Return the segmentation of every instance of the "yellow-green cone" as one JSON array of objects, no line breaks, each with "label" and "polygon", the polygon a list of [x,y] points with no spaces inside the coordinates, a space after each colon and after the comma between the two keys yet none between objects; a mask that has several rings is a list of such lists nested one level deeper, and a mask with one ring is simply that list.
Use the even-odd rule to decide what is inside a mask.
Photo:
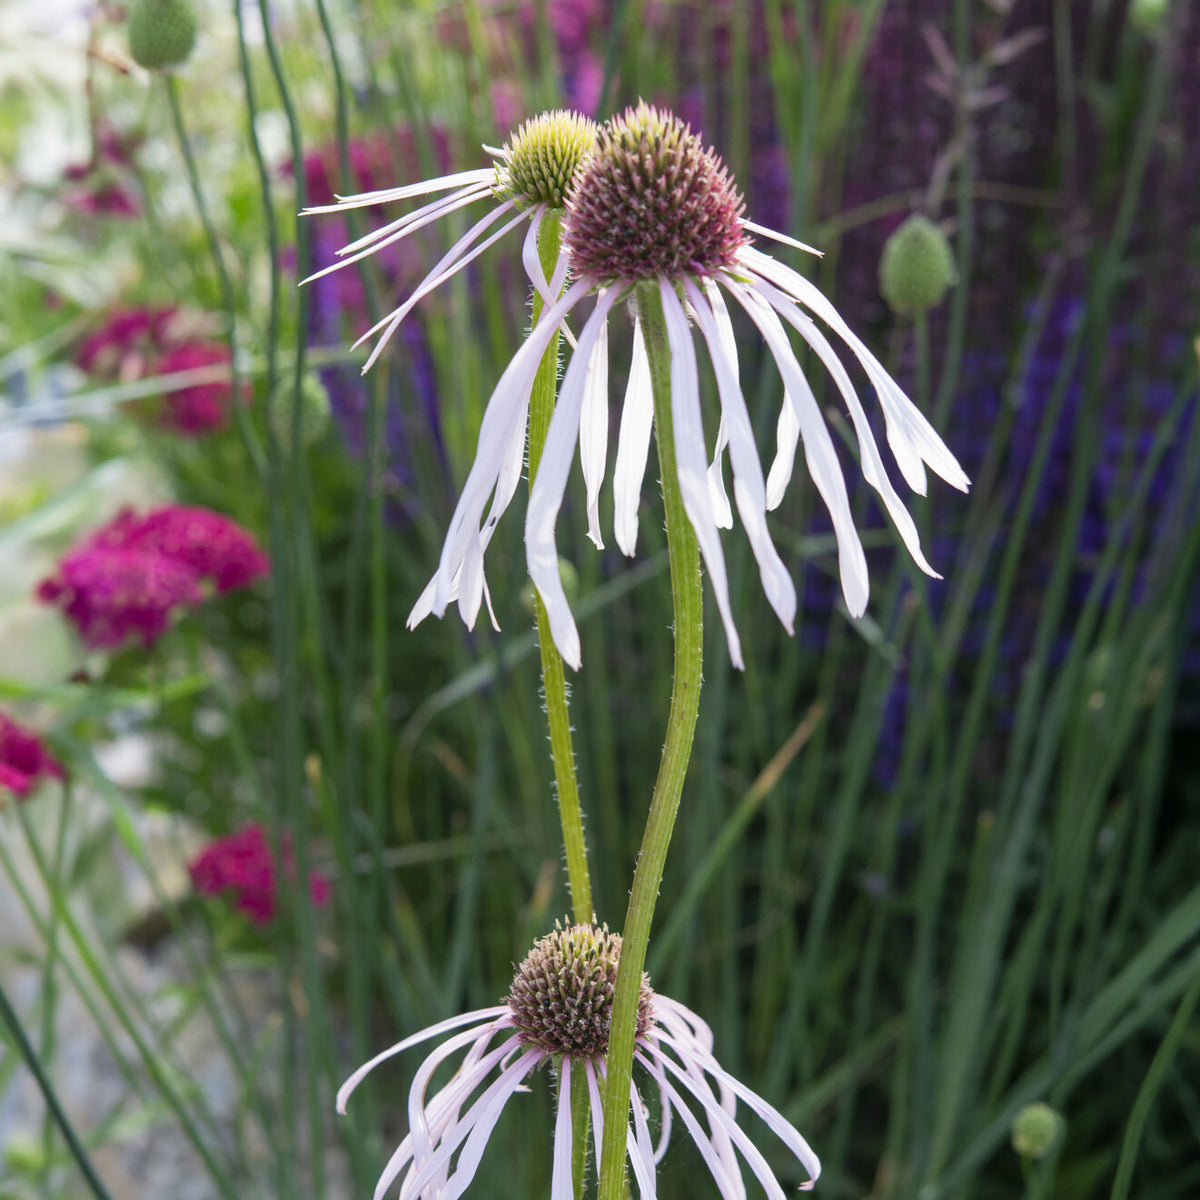
[{"label": "yellow-green cone", "polygon": [[921,313],[939,304],[957,279],[952,251],[944,233],[924,216],[913,214],[886,241],[881,258],[879,273],[881,294],[894,312],[905,315]]},{"label": "yellow-green cone", "polygon": [[1046,1156],[1058,1142],[1065,1128],[1065,1121],[1057,1111],[1044,1102],[1035,1102],[1024,1107],[1015,1115],[1011,1128],[1011,1140],[1014,1148],[1022,1158],[1040,1159]]},{"label": "yellow-green cone", "polygon": [[147,69],[156,70],[177,66],[188,58],[194,46],[197,32],[197,16],[191,0],[135,0],[130,10],[128,22],[129,47],[131,55],[138,64]]}]

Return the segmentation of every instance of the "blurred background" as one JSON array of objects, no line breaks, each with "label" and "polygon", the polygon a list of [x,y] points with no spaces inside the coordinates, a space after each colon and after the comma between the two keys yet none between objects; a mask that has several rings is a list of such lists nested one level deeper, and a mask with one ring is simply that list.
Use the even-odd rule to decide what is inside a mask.
[{"label": "blurred background", "polygon": [[[499,632],[403,620],[434,569],[487,399],[529,320],[517,240],[502,242],[420,305],[366,379],[350,343],[414,285],[472,219],[462,215],[301,290],[296,283],[402,207],[297,219],[303,205],[479,166],[527,115],[568,105],[601,119],[640,97],[676,110],[731,166],[753,219],[823,249],[823,259],[772,249],[819,284],[939,429],[974,481],[966,499],[936,482],[912,507],[941,583],[916,572],[868,488],[851,484],[874,582],[865,618],[843,610],[828,516],[800,470],[771,528],[802,593],[795,638],[777,627],[740,529],[724,538],[747,671],[732,671],[719,622],[710,619],[699,735],[649,953],[654,983],[711,1021],[720,1061],[787,1114],[823,1158],[823,1198],[1193,1197],[1200,1183],[1200,638],[1200,424],[1196,417],[1200,278],[1200,6],[1180,0],[275,0],[174,0],[168,18],[198,31],[185,62],[168,72],[138,66],[128,40],[148,1],[7,0],[0,12],[0,952],[0,1198],[366,1197],[403,1131],[413,1055],[376,1074],[339,1119],[332,1093],[356,1064],[418,1028],[505,995],[515,961],[568,909],[518,514],[501,523],[488,558]],[[570,697],[598,916],[619,928],[662,738],[670,681],[670,603],[659,497],[645,488],[637,559],[587,543],[582,487],[572,482],[558,540],[576,575],[583,662]],[[553,1098],[544,1076],[503,1117],[472,1195],[548,1195]],[[946,234],[958,280],[937,306],[894,314],[879,293],[883,244],[915,212]],[[739,326],[743,382],[764,454],[772,444],[782,385],[761,345]],[[716,1195],[697,1152],[681,1139],[659,1167],[661,1196]],[[854,443],[836,390],[812,372],[852,476]],[[622,396],[629,337],[614,339],[612,395]],[[767,1138],[762,1148],[790,1187],[803,1175]]]}]

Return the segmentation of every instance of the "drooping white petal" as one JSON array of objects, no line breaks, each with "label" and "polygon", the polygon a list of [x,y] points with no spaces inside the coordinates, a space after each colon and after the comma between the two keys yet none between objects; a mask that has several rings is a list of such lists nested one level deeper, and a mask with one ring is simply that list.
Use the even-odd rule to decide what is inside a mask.
[{"label": "drooping white petal", "polygon": [[581,466],[585,487],[589,538],[598,549],[604,549],[599,520],[599,497],[606,465],[609,417],[608,400],[608,350],[607,321],[602,322],[588,361],[581,413],[579,440]]},{"label": "drooping white petal", "polygon": [[635,554],[641,489],[647,463],[653,420],[653,393],[648,359],[640,319],[635,319],[630,372],[622,411],[614,473],[614,532],[618,546],[624,554],[631,557]]},{"label": "drooping white petal", "polygon": [[742,227],[749,231],[812,254],[818,257],[823,257],[824,252],[793,238],[788,235],[750,221],[742,219]]},{"label": "drooping white petal", "polygon": [[581,664],[579,637],[560,578],[555,532],[555,527],[572,461],[574,445],[578,437],[581,412],[591,354],[616,297],[616,292],[610,289],[600,295],[595,308],[580,333],[578,347],[568,366],[549,428],[538,471],[530,491],[526,522],[526,550],[529,573],[545,605],[554,642],[565,661],[577,670]]},{"label": "drooping white petal", "polygon": [[942,578],[927,562],[921,550],[919,536],[915,523],[891,483],[881,458],[866,414],[850,379],[832,346],[807,315],[797,310],[783,294],[766,284],[760,284],[756,288],[786,321],[792,324],[818,355],[832,376],[848,408],[860,448],[860,465],[864,478],[879,493],[911,556],[923,571],[935,578]]},{"label": "drooping white petal", "polygon": [[466,1143],[438,1200],[452,1200],[463,1192],[473,1179],[487,1142],[504,1106],[521,1083],[546,1056],[546,1052],[536,1047],[530,1047],[496,1079],[474,1103],[456,1127],[443,1136],[433,1156],[418,1170],[415,1166],[402,1187],[401,1196],[424,1195],[430,1182],[449,1161],[464,1139]]},{"label": "drooping white petal", "polygon": [[783,378],[786,392],[795,405],[797,419],[801,427],[805,456],[809,472],[831,515],[839,551],[839,569],[847,608],[853,616],[861,616],[865,610],[869,593],[869,582],[865,554],[854,523],[843,475],[832,440],[816,401],[793,353],[777,314],[758,293],[726,277],[726,285],[763,334]]},{"label": "drooping white petal", "polygon": [[382,352],[384,347],[404,318],[419,301],[469,264],[516,225],[529,218],[529,212],[521,212],[484,240],[464,253],[472,238],[477,236],[473,229],[451,249],[405,302],[389,316],[358,338],[352,348],[359,346],[382,327],[383,331],[362,369],[363,375],[367,372]]},{"label": "drooping white petal", "polygon": [[710,504],[706,475],[707,469],[694,348],[682,306],[670,281],[660,277],[659,286],[671,359],[671,400],[678,481],[685,511],[696,535],[700,551],[706,565],[726,634],[731,660],[738,669],[744,669],[739,637],[733,620],[722,548]]},{"label": "drooping white petal", "polygon": [[490,399],[481,424],[476,456],[449,526],[438,568],[431,582],[432,592],[427,588],[409,615],[408,624],[410,628],[430,612],[442,617],[449,602],[457,596],[460,572],[472,542],[478,542],[484,505],[495,488],[506,461],[514,426],[524,420],[533,380],[541,358],[558,324],[574,305],[584,298],[591,285],[591,280],[581,279],[548,311],[545,319],[530,333],[504,371]]},{"label": "drooping white petal", "polygon": [[[469,1029],[448,1039],[427,1056],[418,1070],[409,1091],[408,1104],[409,1129],[413,1140],[413,1156],[420,1163],[433,1149],[433,1136],[429,1121],[429,1115],[424,1101],[429,1082],[441,1063],[465,1046],[478,1043],[495,1035],[497,1029],[492,1025],[483,1030]],[[477,1075],[477,1079],[486,1074],[486,1069]],[[477,1058],[475,1070],[479,1071]]]},{"label": "drooping white petal", "polygon": [[[722,528],[732,528],[732,513],[724,484],[723,471],[723,453],[728,444],[728,434],[725,415],[722,410],[712,464],[709,470],[710,492],[717,524]],[[719,342],[726,359],[731,364],[734,380],[740,378],[736,340],[727,309],[718,289],[711,279],[705,278],[702,282],[703,291],[708,300],[718,333]]]},{"label": "drooping white petal", "polygon": [[785,1200],[785,1194],[777,1179],[766,1160],[753,1142],[724,1109],[708,1087],[699,1085],[690,1074],[650,1042],[644,1046],[644,1053],[653,1057],[677,1078],[684,1087],[700,1104],[711,1121],[715,1122],[740,1151],[762,1186],[769,1200]]},{"label": "drooping white petal", "polygon": [[728,1072],[708,1053],[695,1048],[682,1046],[669,1037],[660,1037],[660,1045],[669,1047],[682,1059],[689,1055],[695,1055],[705,1071],[730,1088],[743,1103],[760,1117],[764,1122],[801,1162],[810,1176],[809,1182],[801,1186],[805,1190],[810,1189],[820,1174],[820,1161],[799,1131],[775,1108]]},{"label": "drooping white petal", "polygon": [[635,1057],[657,1082],[663,1094],[679,1114],[710,1172],[724,1200],[738,1200],[745,1189],[740,1180],[737,1186],[730,1179],[724,1165],[687,1104],[667,1079],[665,1071],[642,1051],[635,1051]]},{"label": "drooping white petal", "polygon": [[571,1058],[564,1054],[559,1058],[559,1079],[553,1157],[551,1200],[575,1200],[572,1166],[572,1109],[570,1086]]},{"label": "drooping white petal", "polygon": [[888,441],[907,483],[920,494],[925,493],[924,463],[950,485],[962,491],[969,490],[969,480],[957,460],[925,417],[907,397],[861,340],[853,332],[818,288],[803,276],[768,256],[748,247],[739,252],[739,261],[754,273],[766,279],[809,308],[845,340],[864,368],[875,387],[884,412]]},{"label": "drooping white petal", "polygon": [[407,185],[335,198],[337,202],[332,205],[309,207],[303,210],[303,215],[336,212],[347,209],[379,205],[437,191],[445,191],[455,188],[493,182],[495,177],[495,167],[485,167],[456,173]]},{"label": "drooping white petal", "polygon": [[[411,1161],[413,1171],[420,1171],[430,1158],[438,1142],[458,1123],[461,1107],[519,1041],[515,1036],[483,1058],[472,1056],[477,1046],[486,1045],[497,1030],[478,1035],[478,1040],[454,1077],[434,1097],[426,1108],[421,1102],[430,1077],[445,1055],[431,1055],[422,1066],[410,1092],[410,1130],[389,1160],[376,1185],[375,1195],[382,1197]],[[433,1179],[433,1186],[441,1188],[447,1173],[444,1165]],[[460,1045],[460,1039],[452,1039]]]},{"label": "drooping white petal", "polygon": [[766,507],[770,512],[780,505],[794,471],[795,454],[800,441],[800,427],[796,412],[796,402],[787,394],[786,389],[777,419],[776,438],[776,453],[768,474],[766,486]]},{"label": "drooping white petal", "polygon": [[638,1185],[642,1200],[653,1200],[656,1195],[656,1178],[654,1149],[649,1130],[644,1104],[635,1086],[631,1081],[630,1096],[634,1127],[627,1139],[628,1154]]},{"label": "drooping white petal", "polygon": [[505,1004],[461,1014],[426,1028],[386,1049],[358,1068],[339,1088],[336,1098],[336,1111],[341,1114],[345,1113],[347,1100],[362,1080],[379,1064],[413,1046],[448,1031],[470,1024],[484,1022],[505,1016],[509,1010]]},{"label": "drooping white petal", "polygon": [[[306,284],[328,275],[368,256],[452,212],[464,207],[490,194],[488,189],[473,187],[439,199],[380,228],[373,230],[338,250],[338,261],[313,273],[300,283]],[[491,217],[496,220],[500,214],[493,210]]]},{"label": "drooping white petal", "polygon": [[750,419],[737,377],[736,361],[730,362],[727,355],[727,342],[719,334],[715,317],[705,297],[691,280],[686,280],[685,288],[701,332],[707,342],[714,367],[722,410],[722,423],[727,429],[734,476],[735,499],[758,565],[764,590],[769,602],[787,631],[792,634],[796,607],[796,593],[789,574],[773,544],[766,522],[765,486]]},{"label": "drooping white petal", "polygon": [[585,1059],[585,1066],[588,1088],[595,1157],[596,1164],[600,1162],[602,1154],[604,1120],[603,1115],[603,1103],[600,1095],[596,1077],[596,1068],[591,1059]]},{"label": "drooping white petal", "polygon": [[723,456],[728,443],[728,434],[725,416],[722,412],[718,427],[712,462],[707,471],[710,501],[716,525],[720,528],[729,529],[733,527],[732,512],[724,484],[723,471]]}]

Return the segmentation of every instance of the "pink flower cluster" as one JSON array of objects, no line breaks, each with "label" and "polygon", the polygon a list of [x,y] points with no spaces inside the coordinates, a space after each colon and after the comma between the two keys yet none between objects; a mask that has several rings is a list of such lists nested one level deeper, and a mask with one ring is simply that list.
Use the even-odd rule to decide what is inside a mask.
[{"label": "pink flower cluster", "polygon": [[[274,857],[263,827],[257,823],[250,823],[234,833],[211,842],[188,866],[195,891],[203,895],[216,895],[228,891],[236,894],[236,907],[256,925],[263,926],[272,920],[276,912],[277,884]],[[330,882],[314,869],[309,875],[309,888],[312,901],[317,907],[327,904],[330,894]],[[295,866],[290,841],[285,835],[283,846],[284,869],[294,878]]]},{"label": "pink flower cluster", "polygon": [[40,600],[59,606],[91,647],[115,647],[135,633],[147,647],[161,636],[176,608],[198,606],[210,591],[221,593],[246,586],[269,572],[270,563],[251,534],[225,516],[204,508],[168,505],[140,516],[127,508],[62,558],[55,575],[42,581],[36,593]]},{"label": "pink flower cluster", "polygon": [[[124,382],[200,368],[229,365],[232,357],[226,344],[196,334],[197,320],[173,308],[142,307],[114,310],[104,324],[85,339],[76,353],[75,363],[90,374]],[[224,379],[176,388],[164,394],[157,417],[165,427],[187,436],[199,436],[227,428],[232,408],[233,391],[231,383]]]},{"label": "pink flower cluster", "polygon": [[63,768],[45,749],[39,738],[0,712],[0,791],[8,789],[19,799],[26,797],[43,777],[52,776],[60,779],[64,778]]}]

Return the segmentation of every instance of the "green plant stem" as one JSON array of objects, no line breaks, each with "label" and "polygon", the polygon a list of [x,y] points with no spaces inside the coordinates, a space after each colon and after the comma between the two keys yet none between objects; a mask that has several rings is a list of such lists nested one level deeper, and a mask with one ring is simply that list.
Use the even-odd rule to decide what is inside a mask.
[{"label": "green plant stem", "polygon": [[670,359],[660,295],[656,283],[638,284],[637,299],[652,379],[655,429],[661,475],[672,590],[674,623],[674,672],[666,735],[622,934],[622,946],[615,987],[606,1070],[604,1105],[604,1134],[599,1175],[598,1200],[622,1200],[632,1065],[641,981],[655,905],[694,740],[702,674],[703,604],[698,543],[684,508],[676,467],[671,404]]},{"label": "green plant stem", "polygon": [[86,1149],[76,1134],[68,1117],[59,1102],[52,1082],[44,1070],[37,1053],[28,1038],[18,1016],[12,1007],[4,990],[0,986],[0,1019],[6,1027],[40,1088],[49,1113],[57,1124],[92,1193],[100,1200],[112,1200],[112,1196],[100,1178]]},{"label": "green plant stem", "polygon": [[[544,700],[549,730],[559,810],[574,918],[577,923],[590,923],[595,919],[572,738],[564,663],[552,639],[548,615],[540,596],[534,592]],[[532,488],[556,402],[560,337],[556,332],[540,362],[531,393],[528,433],[529,484]],[[557,210],[549,210],[543,217],[538,236],[539,258],[547,280],[552,276],[561,243],[561,216]],[[535,290],[532,305],[532,321],[536,325],[543,307],[543,299]]]}]

